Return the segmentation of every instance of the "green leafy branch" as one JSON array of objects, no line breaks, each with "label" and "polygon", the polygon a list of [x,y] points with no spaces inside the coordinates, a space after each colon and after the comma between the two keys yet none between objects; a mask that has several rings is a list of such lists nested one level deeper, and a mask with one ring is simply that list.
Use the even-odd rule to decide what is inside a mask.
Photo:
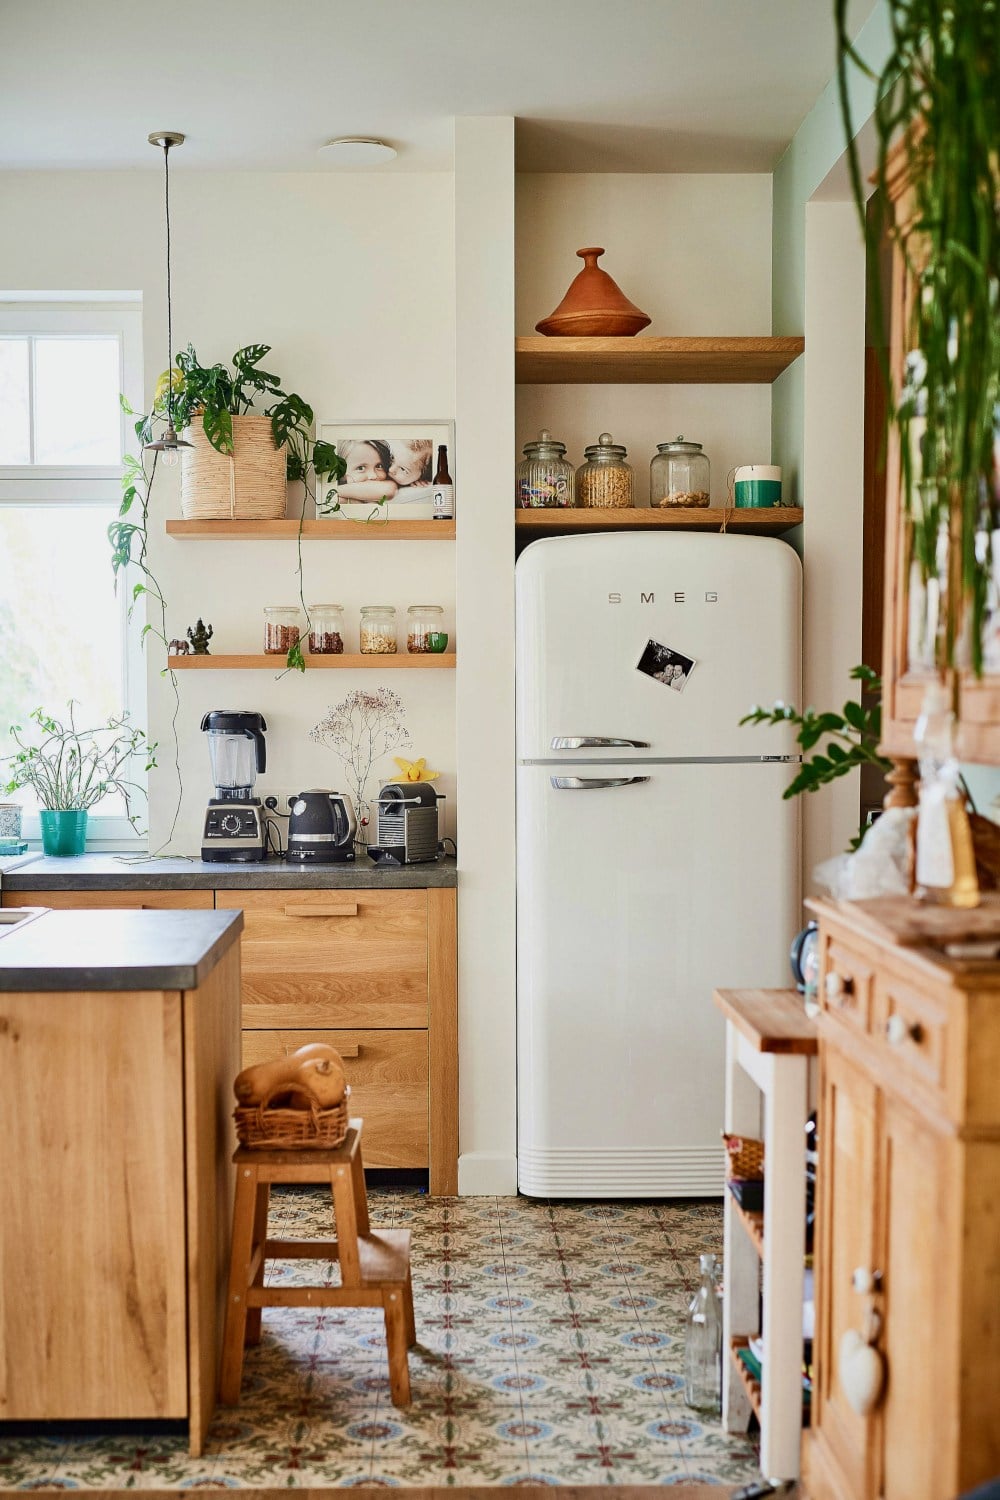
[{"label": "green leafy branch", "polygon": [[[813,792],[867,763],[887,772],[891,769],[891,761],[877,752],[881,734],[881,679],[872,668],[860,664],[852,669],[850,677],[865,684],[864,692],[875,701],[868,707],[861,701],[848,700],[840,713],[830,711],[818,713],[810,707],[800,714],[794,707],[779,700],[769,708],[755,707],[740,720],[740,724],[794,725],[797,729],[796,740],[803,752],[811,751],[825,738],[821,753],[803,759],[798,772],[783,793],[784,800],[806,792]],[[860,833],[851,844],[853,850],[860,841]]]}]

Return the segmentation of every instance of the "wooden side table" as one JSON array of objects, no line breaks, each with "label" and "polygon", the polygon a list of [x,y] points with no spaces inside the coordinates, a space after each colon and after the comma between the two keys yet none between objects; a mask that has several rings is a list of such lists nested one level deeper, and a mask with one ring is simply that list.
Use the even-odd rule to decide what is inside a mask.
[{"label": "wooden side table", "polygon": [[[723,1382],[722,1425],[729,1432],[744,1431],[752,1409],[760,1421],[760,1468],[765,1478],[793,1479],[799,1476],[802,1405],[802,1314],[805,1213],[805,1127],[808,1111],[808,1059],[817,1053],[817,1033],[796,990],[719,990],[713,997],[726,1019],[725,1131],[757,1138],[760,1133],[761,1095],[764,1113],[765,1172],[763,1213],[749,1213],[727,1191],[724,1208]],[[753,1380],[736,1355],[758,1328],[759,1318],[767,1368],[762,1386]]]}]

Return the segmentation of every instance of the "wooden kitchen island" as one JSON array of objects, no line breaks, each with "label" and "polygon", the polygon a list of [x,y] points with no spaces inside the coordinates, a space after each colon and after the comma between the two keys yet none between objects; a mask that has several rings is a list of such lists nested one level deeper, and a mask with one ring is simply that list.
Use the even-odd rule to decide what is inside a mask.
[{"label": "wooden kitchen island", "polygon": [[187,1419],[192,1455],[200,1455],[216,1397],[232,1196],[232,1080],[240,1066],[240,911],[36,911],[5,912],[0,934],[0,1145],[4,1157],[0,1211],[0,1421]]}]

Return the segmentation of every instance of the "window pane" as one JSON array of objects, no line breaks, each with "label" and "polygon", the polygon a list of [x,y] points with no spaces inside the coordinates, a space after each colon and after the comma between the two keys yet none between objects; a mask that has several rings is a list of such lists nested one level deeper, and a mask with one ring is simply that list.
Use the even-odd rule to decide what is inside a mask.
[{"label": "window pane", "polygon": [[[106,527],[116,514],[114,506],[0,506],[0,757],[6,757],[15,747],[9,733],[11,724],[21,724],[25,740],[35,740],[29,713],[38,706],[65,723],[68,699],[76,699],[76,722],[79,727],[95,727],[123,708],[121,604],[114,594]],[[91,811],[104,815],[122,815],[121,797],[108,798]],[[20,791],[12,797],[33,809],[38,805],[30,791]],[[8,767],[0,765],[0,787],[8,779]],[[143,814],[146,806],[140,797],[137,806]]]},{"label": "window pane", "polygon": [[25,339],[0,338],[0,464],[25,465],[30,463],[29,415],[28,395],[29,383],[29,344]]},{"label": "window pane", "polygon": [[37,338],[35,344],[35,462],[44,465],[114,465],[121,461],[120,359],[117,338]]}]

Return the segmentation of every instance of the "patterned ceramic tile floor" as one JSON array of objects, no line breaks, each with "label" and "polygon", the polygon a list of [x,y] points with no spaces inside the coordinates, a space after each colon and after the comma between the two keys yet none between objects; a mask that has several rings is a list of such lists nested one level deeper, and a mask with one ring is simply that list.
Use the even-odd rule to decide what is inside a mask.
[{"label": "patterned ceramic tile floor", "polygon": [[[0,1488],[222,1487],[565,1484],[740,1484],[758,1473],[752,1441],[728,1436],[683,1404],[683,1326],[701,1249],[721,1253],[721,1209],[716,1203],[542,1203],[520,1198],[433,1199],[416,1193],[376,1191],[370,1197],[373,1225],[411,1227],[418,1345],[410,1357],[413,1405],[402,1412],[391,1405],[380,1316],[371,1310],[268,1309],[261,1345],[247,1352],[240,1406],[217,1411],[203,1458],[190,1459],[183,1436],[0,1437]],[[320,1190],[278,1189],[272,1197],[272,1232],[291,1238],[330,1232],[329,1198]],[[338,1274],[335,1267],[302,1261],[269,1267],[269,1279],[319,1281]]]}]

